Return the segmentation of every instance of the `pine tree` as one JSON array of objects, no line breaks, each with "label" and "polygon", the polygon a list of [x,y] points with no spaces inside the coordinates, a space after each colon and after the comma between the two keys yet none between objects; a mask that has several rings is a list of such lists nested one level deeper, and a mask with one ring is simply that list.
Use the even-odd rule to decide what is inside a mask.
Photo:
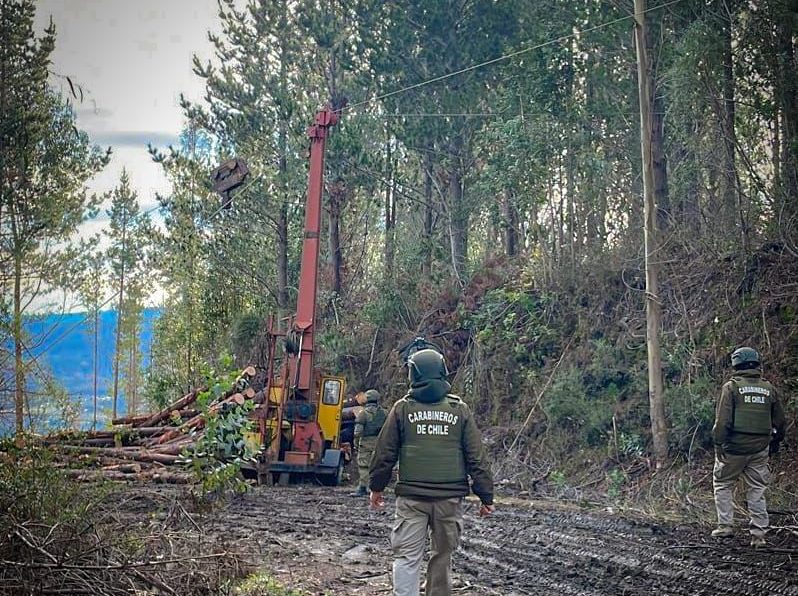
[{"label": "pine tree", "polygon": [[137,354],[124,349],[126,342],[134,341],[131,337],[137,334],[142,312],[141,303],[143,296],[141,289],[149,254],[149,246],[152,233],[149,215],[140,211],[136,192],[132,190],[128,174],[123,169],[118,187],[113,191],[111,205],[107,212],[110,220],[108,237],[110,241],[108,256],[110,266],[117,295],[117,323],[113,369],[112,416],[117,417],[120,377],[124,375],[123,370],[130,370],[129,366],[130,360],[138,358]]},{"label": "pine tree", "polygon": [[101,251],[94,251],[85,255],[81,260],[86,275],[79,287],[78,291],[82,304],[87,310],[87,316],[90,322],[89,333],[90,331],[93,351],[93,407],[92,428],[95,429],[97,424],[97,412],[99,368],[100,309],[105,301],[106,281],[106,255]]},{"label": "pine tree", "polygon": [[0,256],[2,300],[10,312],[9,335],[14,348],[15,424],[18,433],[23,431],[29,353],[23,328],[23,318],[33,304],[52,289],[72,285],[75,276],[74,261],[76,249],[71,239],[80,224],[85,221],[97,204],[97,198],[86,194],[85,182],[108,162],[108,155],[90,143],[88,136],[76,128],[74,114],[67,100],[48,86],[50,56],[55,45],[55,26],[51,23],[41,37],[36,37],[33,26],[36,4],[31,0],[0,0]]}]

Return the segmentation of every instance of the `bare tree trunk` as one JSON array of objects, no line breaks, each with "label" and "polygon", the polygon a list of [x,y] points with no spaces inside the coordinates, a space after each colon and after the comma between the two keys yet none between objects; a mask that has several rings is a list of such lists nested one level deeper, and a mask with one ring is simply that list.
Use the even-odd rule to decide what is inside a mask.
[{"label": "bare tree trunk", "polygon": [[391,142],[391,136],[389,133],[386,145],[386,176],[384,209],[385,233],[384,258],[384,280],[389,280],[393,277],[395,246],[395,234],[396,212],[394,190],[394,171],[392,159]]},{"label": "bare tree trunk", "polygon": [[[667,155],[664,145],[665,138],[664,129],[664,118],[665,110],[663,94],[658,93],[654,96],[652,119],[652,136],[651,140],[653,171],[653,185],[654,200],[657,210],[657,223],[664,228],[669,228],[672,220],[670,199],[668,187],[667,166]],[[654,77],[651,75],[651,86],[655,84]]]},{"label": "bare tree trunk", "polygon": [[786,2],[779,6],[780,13],[776,15],[778,62],[776,77],[782,125],[781,136],[782,160],[780,169],[782,190],[781,195],[782,211],[779,224],[783,235],[795,234],[798,227],[798,167],[798,80],[798,69],[796,65],[796,49],[794,41],[795,33],[793,29],[796,16],[795,10]]},{"label": "bare tree trunk", "polygon": [[[279,153],[279,172],[278,177],[280,189],[277,230],[277,288],[278,324],[288,313],[288,200],[289,202],[287,179],[288,125],[287,116],[281,113],[279,123],[278,141]],[[282,35],[280,53],[280,94],[288,94],[288,85],[287,81],[289,52],[286,37]],[[283,30],[287,26],[287,9],[286,2],[281,2],[282,13],[280,25]]]},{"label": "bare tree trunk", "polygon": [[[119,284],[119,292],[117,312],[117,323],[114,362],[114,378],[112,402],[112,418],[116,418],[117,414],[119,383],[119,372],[121,357],[121,347],[124,293],[125,283],[125,261],[127,257],[126,235],[128,222],[128,211],[125,209],[122,220],[122,239],[120,275]],[[191,321],[189,321],[189,330],[191,327]]]},{"label": "bare tree trunk", "polygon": [[13,332],[15,360],[15,411],[16,433],[21,434],[24,430],[25,384],[25,375],[23,353],[22,326],[22,307],[21,292],[22,270],[21,256],[15,251],[14,258],[14,299]]},{"label": "bare tree trunk", "polygon": [[431,275],[432,263],[432,247],[433,217],[434,213],[433,206],[433,187],[432,174],[433,162],[431,152],[425,152],[423,160],[424,162],[424,197],[425,203],[423,237],[423,252],[424,256],[422,266],[422,275],[427,278]]},{"label": "bare tree trunk", "polygon": [[728,17],[722,29],[723,41],[723,106],[721,122],[722,126],[724,152],[723,197],[725,208],[731,211],[736,210],[741,232],[741,243],[746,252],[750,249],[749,226],[747,211],[743,203],[743,195],[736,166],[736,127],[735,120],[736,116],[734,66],[732,40],[734,17],[733,8],[728,8]]},{"label": "bare tree trunk", "polygon": [[98,377],[99,351],[99,314],[98,303],[95,301],[94,310],[94,339],[93,378],[93,419],[92,430],[96,430],[97,420]]},{"label": "bare tree trunk", "polygon": [[329,201],[329,209],[330,215],[328,225],[328,237],[332,274],[332,290],[336,295],[340,295],[342,288],[342,253],[340,243],[340,221],[341,207],[344,203],[347,191],[346,183],[340,179],[332,184],[328,193]]},{"label": "bare tree trunk", "polygon": [[505,255],[509,257],[515,257],[518,253],[518,213],[513,203],[513,196],[510,190],[506,190],[502,193],[500,206],[502,211],[502,223]]},{"label": "bare tree trunk", "polygon": [[461,155],[464,141],[457,135],[451,145],[450,151],[454,163],[450,166],[448,186],[448,212],[452,266],[456,279],[460,284],[464,283],[465,278],[468,247],[468,230],[470,215],[469,210],[464,203],[462,160]]},{"label": "bare tree trunk", "polygon": [[286,202],[284,200],[279,208],[278,216],[277,237],[277,298],[279,314],[278,320],[285,316],[288,310],[288,210]]},{"label": "bare tree trunk", "polygon": [[658,278],[657,213],[654,195],[654,167],[652,151],[652,128],[651,107],[652,89],[651,72],[646,45],[645,0],[635,0],[635,37],[637,52],[641,137],[641,147],[643,170],[644,204],[644,234],[646,266],[646,292],[647,338],[650,414],[654,455],[658,468],[666,463],[668,454],[667,425],[665,415],[659,334],[661,322],[661,306],[658,291]]},{"label": "bare tree trunk", "polygon": [[[112,418],[117,418],[117,411],[119,387],[119,379],[121,360],[121,346],[123,313],[123,303],[125,274],[124,259],[120,271],[119,294],[117,313],[117,323],[114,362],[114,378],[112,402]],[[124,245],[124,233],[123,235],[123,247]]]}]

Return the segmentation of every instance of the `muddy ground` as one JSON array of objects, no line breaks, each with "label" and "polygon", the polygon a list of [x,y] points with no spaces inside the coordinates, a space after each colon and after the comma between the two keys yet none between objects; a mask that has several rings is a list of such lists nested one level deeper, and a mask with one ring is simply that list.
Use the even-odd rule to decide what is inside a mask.
[{"label": "muddy ground", "polygon": [[[798,595],[798,534],[794,516],[773,516],[773,529],[767,547],[754,551],[748,544],[748,534],[741,529],[736,537],[720,542],[708,537],[709,527],[660,523],[562,503],[508,499],[500,502],[494,515],[485,519],[476,518],[476,502],[469,501],[466,507],[466,527],[462,546],[454,558],[455,593],[474,595],[690,595]],[[285,487],[258,487],[209,513],[192,515],[191,523],[215,541],[219,549],[239,553],[283,583],[307,594],[363,595],[390,594],[391,557],[388,540],[395,501],[388,494],[385,513],[370,512],[365,499],[349,497],[349,489],[302,485]],[[178,496],[177,489],[162,487],[158,502]],[[133,510],[151,508],[155,502],[143,495]]]}]

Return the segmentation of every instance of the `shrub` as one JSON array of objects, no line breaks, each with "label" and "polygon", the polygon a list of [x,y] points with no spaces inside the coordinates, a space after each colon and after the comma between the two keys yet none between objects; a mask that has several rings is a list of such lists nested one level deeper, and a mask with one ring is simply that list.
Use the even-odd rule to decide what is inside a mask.
[{"label": "shrub", "polygon": [[695,382],[672,386],[665,389],[664,396],[671,428],[671,444],[680,452],[688,454],[697,447],[711,447],[711,431],[714,421],[714,396],[719,390],[715,383],[707,377],[699,377]]},{"label": "shrub", "polygon": [[544,411],[553,425],[573,432],[583,445],[596,446],[603,442],[606,431],[610,428],[613,414],[613,398],[604,394],[595,394],[589,395],[586,389],[581,371],[575,368],[570,368],[559,374],[552,383],[545,400]]}]

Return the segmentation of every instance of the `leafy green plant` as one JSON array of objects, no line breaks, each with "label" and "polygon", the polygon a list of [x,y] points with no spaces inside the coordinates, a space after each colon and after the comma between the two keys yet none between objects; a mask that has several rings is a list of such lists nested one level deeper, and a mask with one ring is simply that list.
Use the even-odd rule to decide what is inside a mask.
[{"label": "leafy green plant", "polygon": [[81,500],[76,498],[79,488],[75,483],[71,483],[53,464],[53,457],[50,451],[31,442],[28,437],[23,437],[18,441],[7,439],[0,441],[0,509],[9,519],[24,520],[34,520],[44,523],[51,523],[78,518],[82,513],[76,505]]},{"label": "leafy green plant", "polygon": [[548,479],[554,488],[557,495],[562,495],[566,493],[569,488],[565,474],[561,471],[557,470],[553,470],[549,475]]},{"label": "leafy green plant", "polygon": [[302,592],[287,588],[270,575],[264,572],[259,572],[251,575],[237,586],[234,592],[238,596],[302,596]]},{"label": "leafy green plant", "polygon": [[610,426],[613,413],[613,398],[598,394],[588,394],[584,382],[582,372],[576,368],[569,368],[558,374],[547,393],[544,409],[552,425],[566,431],[574,432],[581,443],[591,446],[603,444],[606,433]]},{"label": "leafy green plant", "polygon": [[547,325],[543,313],[549,301],[548,297],[535,292],[503,288],[497,288],[486,292],[478,309],[472,312],[460,313],[467,327],[474,333],[476,340],[490,350],[507,350],[518,364],[542,366],[545,357],[555,352],[559,339],[559,333]]},{"label": "leafy green plant", "polygon": [[619,454],[631,459],[642,457],[645,452],[645,443],[643,438],[637,433],[629,433],[621,432],[618,438],[618,448]]},{"label": "leafy green plant", "polygon": [[680,451],[686,454],[697,447],[707,447],[712,444],[710,432],[714,421],[714,405],[713,396],[720,390],[713,381],[707,377],[700,377],[691,383],[667,387],[664,394],[671,426],[671,443]]},{"label": "leafy green plant", "polygon": [[618,499],[620,497],[622,489],[627,480],[627,476],[625,472],[619,468],[615,468],[606,473],[607,489],[607,493],[608,497],[614,500]]},{"label": "leafy green plant", "polygon": [[[199,433],[191,451],[184,451],[183,456],[186,464],[200,484],[204,498],[218,496],[227,491],[245,492],[249,486],[244,480],[241,473],[242,463],[256,461],[258,453],[245,439],[245,434],[254,430],[254,422],[249,415],[256,405],[250,399],[241,404],[230,402],[224,404],[220,407],[212,405],[223,396],[225,389],[232,386],[242,391],[245,387],[236,386],[237,377],[235,372],[229,372],[218,375],[209,367],[205,367],[204,373],[209,389],[200,393],[197,399],[205,423],[203,431]],[[225,356],[219,361],[228,366],[232,365],[232,358]]]}]

